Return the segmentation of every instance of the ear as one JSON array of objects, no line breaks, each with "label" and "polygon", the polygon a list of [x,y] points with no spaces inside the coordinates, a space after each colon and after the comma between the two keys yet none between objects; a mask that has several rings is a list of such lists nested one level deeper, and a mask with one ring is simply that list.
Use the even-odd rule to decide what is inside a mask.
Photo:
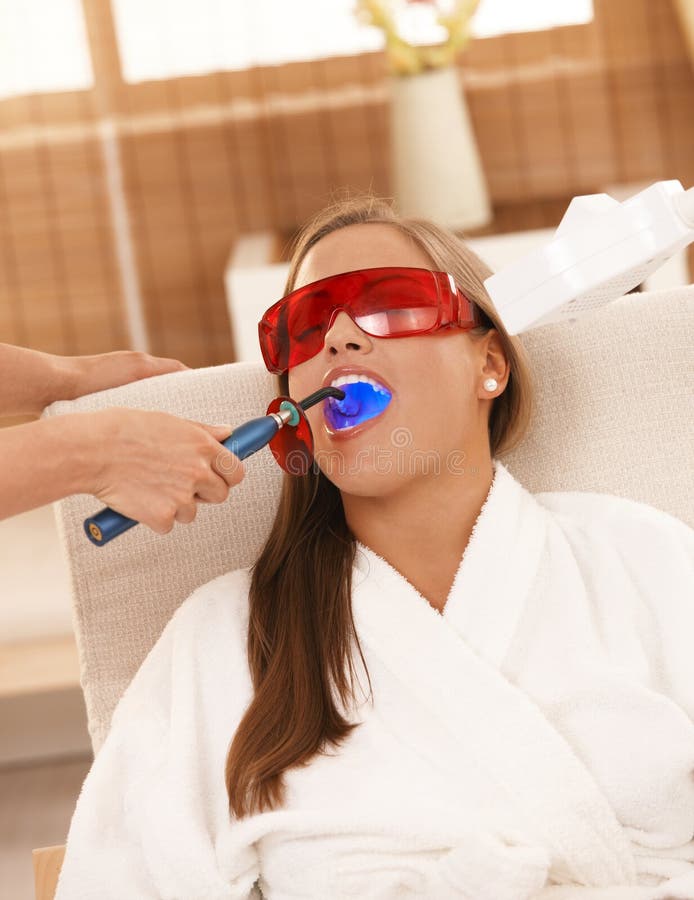
[{"label": "ear", "polygon": [[[480,362],[478,395],[479,399],[493,399],[503,393],[508,381],[510,373],[510,364],[507,358],[501,338],[496,329],[490,329],[484,336],[479,346],[480,356]],[[494,378],[497,382],[497,388],[492,391],[485,390],[484,383],[489,378]]]}]

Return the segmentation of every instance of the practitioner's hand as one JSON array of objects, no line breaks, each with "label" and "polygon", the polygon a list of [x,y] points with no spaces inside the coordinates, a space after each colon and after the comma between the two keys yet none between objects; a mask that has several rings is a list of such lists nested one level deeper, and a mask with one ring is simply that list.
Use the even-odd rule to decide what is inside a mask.
[{"label": "practitioner's hand", "polygon": [[161,358],[137,351],[114,351],[102,354],[57,358],[62,363],[65,374],[65,396],[56,399],[74,399],[81,396],[158,375],[185,370],[189,367],[175,359]]},{"label": "practitioner's hand", "polygon": [[45,407],[56,401],[71,400],[84,395],[156,375],[185,370],[186,366],[177,360],[157,358],[144,353],[132,351],[119,351],[87,356],[62,356],[16,346],[0,343],[0,416],[30,415],[39,416]]},{"label": "practitioner's hand", "polygon": [[164,413],[120,408],[112,408],[93,413],[76,414],[70,417],[85,434],[85,470],[90,473],[83,490],[96,496],[113,509],[148,526],[158,533],[168,533],[176,522],[189,523],[195,519],[198,502],[220,503],[226,500],[230,487],[240,482],[244,474],[243,462],[219,443],[232,433],[229,425],[206,425]]}]

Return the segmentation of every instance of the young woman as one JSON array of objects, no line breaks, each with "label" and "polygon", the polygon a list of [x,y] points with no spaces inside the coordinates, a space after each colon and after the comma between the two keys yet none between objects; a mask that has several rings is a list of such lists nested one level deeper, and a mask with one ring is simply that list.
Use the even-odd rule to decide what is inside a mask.
[{"label": "young woman", "polygon": [[694,897],[694,656],[690,647],[694,533],[679,520],[643,504],[601,494],[526,492],[497,458],[522,438],[531,413],[531,380],[520,342],[507,335],[482,285],[489,271],[462,242],[429,222],[400,220],[384,201],[351,201],[320,214],[298,240],[285,296],[264,315],[259,332],[266,364],[279,375],[279,393],[301,398],[323,385],[338,384],[347,396],[310,409],[317,465],[303,476],[286,476],[273,530],[255,566],[224,575],[196,591],[177,611],[120,701],[107,739],[84,785],[71,827],[57,898],[231,900],[261,889],[267,900],[361,898],[468,898],[493,900]]}]

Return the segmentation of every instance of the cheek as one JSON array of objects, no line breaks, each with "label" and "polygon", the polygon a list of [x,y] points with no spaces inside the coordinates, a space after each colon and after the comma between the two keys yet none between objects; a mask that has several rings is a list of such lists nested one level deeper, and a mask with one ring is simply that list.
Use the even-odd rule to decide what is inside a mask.
[{"label": "cheek", "polygon": [[312,392],[320,387],[320,379],[315,367],[311,365],[311,361],[309,360],[291,369],[288,374],[288,381],[289,395],[296,400],[301,400]]},{"label": "cheek", "polygon": [[459,435],[461,430],[469,427],[476,410],[475,398],[476,394],[474,368],[471,360],[459,338],[450,340],[443,336],[443,340],[433,340],[428,353],[423,353],[413,360],[407,376],[408,395],[407,412],[413,416],[411,427],[417,431],[423,441],[430,440],[443,443],[450,437]]},{"label": "cheek", "polygon": [[447,334],[431,336],[428,342],[424,336],[418,348],[420,352],[409,356],[404,363],[403,375],[417,396],[426,395],[435,400],[438,396],[444,395],[449,397],[457,394],[464,395],[473,380],[473,365],[466,346],[461,339],[463,337],[452,332]]},{"label": "cheek", "polygon": [[305,382],[305,371],[306,363],[291,368],[288,373],[288,388],[291,396],[296,396],[297,392],[302,388]]}]

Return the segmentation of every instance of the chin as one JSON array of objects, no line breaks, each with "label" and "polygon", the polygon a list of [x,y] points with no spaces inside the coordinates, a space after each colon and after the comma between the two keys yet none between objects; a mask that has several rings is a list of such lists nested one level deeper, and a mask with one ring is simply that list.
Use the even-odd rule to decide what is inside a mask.
[{"label": "chin", "polygon": [[384,497],[394,492],[406,482],[408,478],[393,472],[376,471],[366,463],[360,465],[356,463],[351,465],[347,460],[343,466],[337,461],[332,472],[328,465],[320,465],[321,470],[327,479],[343,494],[351,496],[368,497]]}]

